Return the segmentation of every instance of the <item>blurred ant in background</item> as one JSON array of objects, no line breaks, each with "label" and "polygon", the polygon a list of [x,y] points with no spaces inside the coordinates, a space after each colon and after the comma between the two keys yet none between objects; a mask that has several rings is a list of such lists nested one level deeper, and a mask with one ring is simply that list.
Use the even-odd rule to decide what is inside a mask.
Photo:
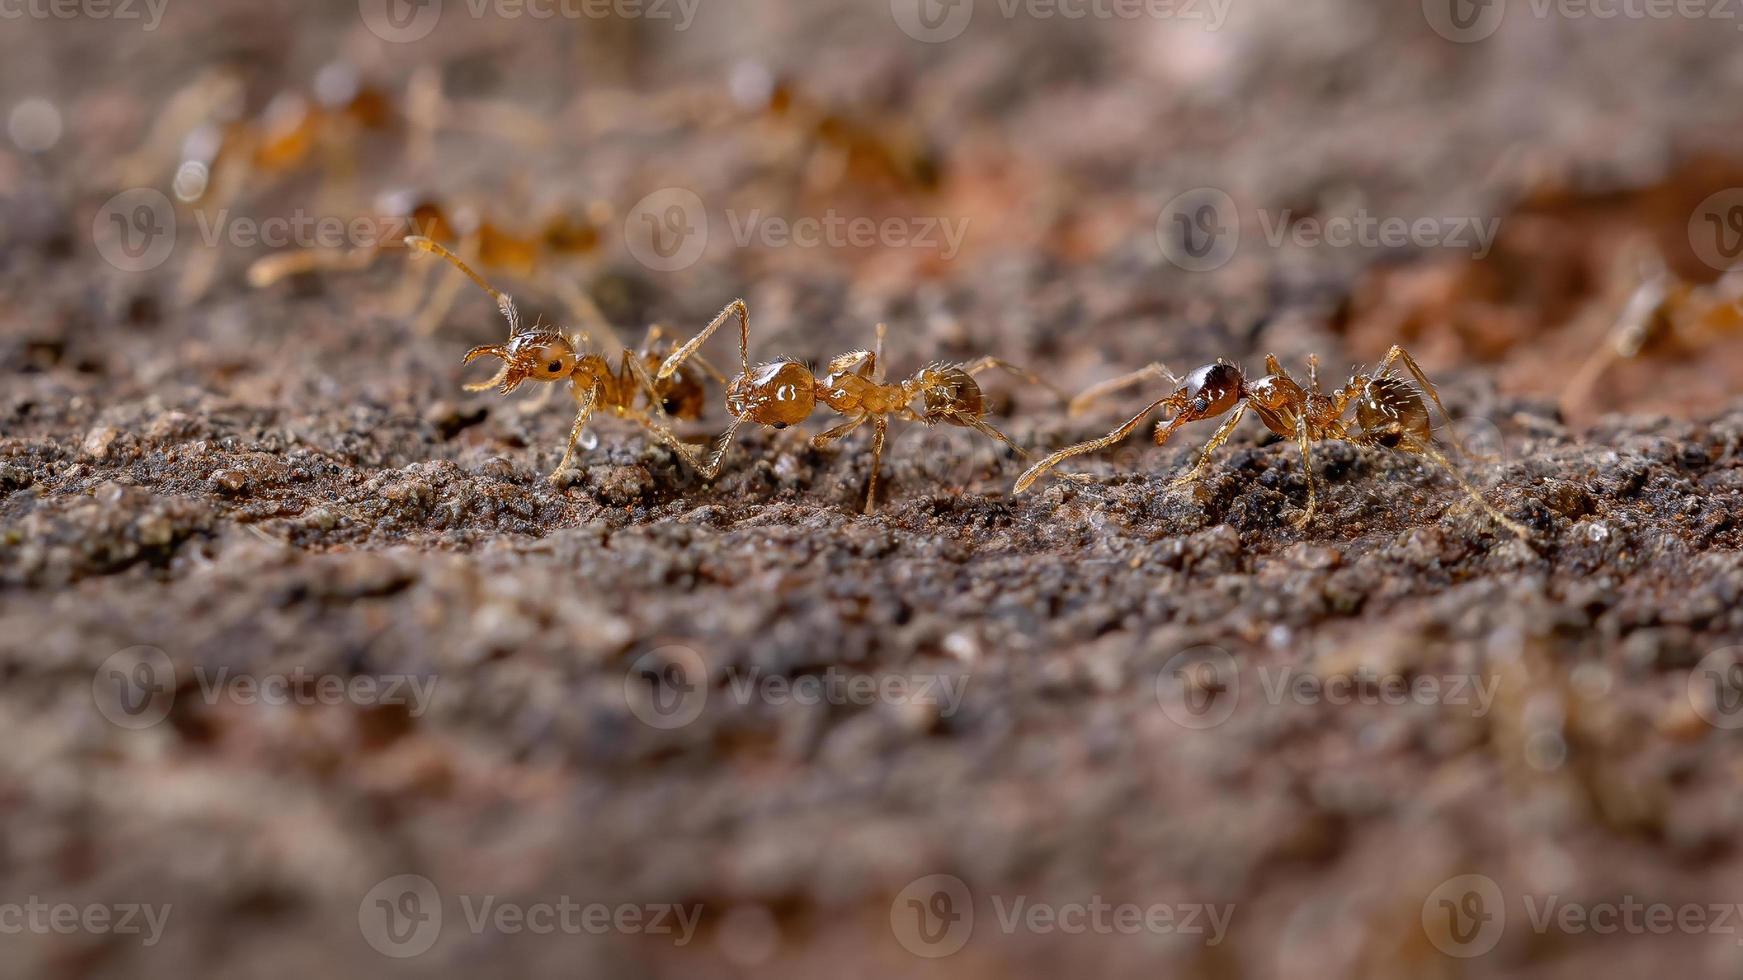
[{"label": "blurred ant in background", "polygon": [[775,129],[786,132],[792,142],[803,185],[815,192],[829,192],[846,183],[906,193],[931,193],[938,189],[944,175],[941,153],[909,118],[899,115],[852,112],[809,97],[791,77],[777,76],[759,64],[743,63],[733,70],[729,86],[735,103]]},{"label": "blurred ant in background", "polygon": [[[468,392],[495,388],[506,396],[527,380],[554,385],[567,381],[577,407],[563,457],[548,479],[557,483],[571,464],[577,446],[593,413],[602,410],[643,425],[662,443],[701,470],[699,456],[670,427],[672,419],[697,420],[704,413],[705,378],[690,368],[650,377],[650,371],[661,366],[668,345],[661,342],[661,327],[652,326],[639,349],[621,348],[620,364],[615,370],[604,355],[588,351],[590,337],[584,330],[570,336],[541,324],[525,325],[511,297],[496,289],[449,249],[426,237],[408,236],[404,243],[408,248],[441,256],[495,299],[510,328],[506,344],[477,346],[466,353],[464,364],[481,357],[496,357],[504,364],[490,380],[464,385]],[[706,375],[724,383],[724,376],[700,357],[691,357]]]},{"label": "blurred ant in background", "polygon": [[1622,263],[1634,265],[1633,278],[1637,283],[1604,340],[1575,373],[1562,392],[1561,403],[1571,413],[1584,408],[1604,374],[1618,362],[1656,351],[1698,351],[1718,338],[1743,334],[1743,267],[1732,268],[1711,285],[1699,285],[1682,279],[1670,270],[1662,255],[1647,245],[1624,249]]},{"label": "blurred ant in background", "polygon": [[[529,229],[515,229],[468,206],[452,206],[432,194],[401,191],[381,196],[376,209],[381,226],[409,230],[448,247],[463,260],[518,279],[542,278],[586,329],[609,334],[609,325],[593,300],[567,276],[549,274],[557,267],[597,254],[611,216],[609,206],[597,201],[580,211],[561,207],[547,212]],[[404,237],[383,235],[376,244],[351,248],[312,248],[280,252],[256,260],[248,270],[248,283],[257,288],[267,288],[290,276],[319,272],[367,270],[387,250],[400,248]],[[416,313],[416,331],[425,335],[433,333],[451,307],[459,288],[459,281],[445,276],[430,290],[424,277],[408,277],[398,307],[409,315]]]},{"label": "blurred ant in background", "polygon": [[973,429],[1005,445],[1015,457],[1029,455],[985,419],[987,402],[973,375],[995,367],[1057,394],[1057,390],[1032,373],[990,355],[965,364],[928,364],[906,380],[888,384],[884,379],[885,324],[877,325],[875,349],[848,352],[831,359],[820,374],[795,359],[784,358],[752,367],[748,354],[748,307],[737,299],[692,339],[671,353],[654,376],[657,384],[674,377],[721,325],[736,316],[740,329],[740,374],[727,382],[726,406],[733,419],[706,463],[692,453],[689,460],[708,480],[717,476],[735,435],[745,422],[780,429],[806,420],[820,407],[847,417],[847,421],[813,437],[810,444],[819,450],[869,421],[873,427],[871,468],[863,513],[873,513],[880,465],[889,419],[894,416],[929,425],[946,424]]},{"label": "blurred ant in background", "polygon": [[[1158,408],[1172,415],[1154,426],[1154,443],[1162,447],[1182,425],[1232,413],[1211,437],[1188,472],[1171,483],[1171,488],[1188,485],[1204,477],[1212,454],[1228,440],[1249,406],[1273,433],[1297,441],[1307,486],[1307,506],[1295,525],[1305,529],[1317,512],[1316,482],[1312,466],[1311,443],[1331,439],[1387,448],[1423,457],[1447,472],[1486,514],[1520,538],[1529,540],[1529,531],[1488,503],[1438,448],[1433,437],[1424,393],[1450,426],[1451,420],[1434,386],[1403,347],[1394,345],[1372,374],[1355,372],[1344,387],[1328,395],[1322,391],[1317,371],[1317,357],[1308,358],[1308,387],[1302,388],[1271,354],[1266,357],[1267,376],[1250,381],[1237,365],[1222,360],[1198,368],[1180,380],[1158,362],[1130,374],[1093,386],[1074,399],[1070,409],[1075,413],[1102,396],[1151,379],[1165,378],[1178,387],[1106,435],[1059,450],[1032,466],[1015,483],[1015,493],[1021,493],[1064,460],[1106,448],[1124,439]],[[1417,384],[1388,374],[1399,360],[1408,370]],[[1343,416],[1354,407],[1354,427]]]},{"label": "blurred ant in background", "polygon": [[[524,143],[543,143],[546,134],[490,107],[451,103],[443,94],[439,69],[423,67],[412,73],[401,101],[384,88],[368,83],[356,67],[339,61],[321,68],[308,91],[281,90],[257,112],[247,111],[247,84],[241,72],[232,68],[212,69],[171,97],[159,113],[140,148],[119,163],[117,177],[125,186],[151,186],[168,174],[173,197],[192,207],[220,214],[263,181],[276,181],[320,168],[324,196],[349,185],[358,172],[362,140],[367,134],[402,133],[411,169],[427,168],[433,159],[435,137],[440,129],[471,128]],[[208,291],[221,257],[221,249],[201,249],[184,270],[177,294],[183,303],[196,301]],[[328,199],[317,208],[332,215],[354,209]]]}]

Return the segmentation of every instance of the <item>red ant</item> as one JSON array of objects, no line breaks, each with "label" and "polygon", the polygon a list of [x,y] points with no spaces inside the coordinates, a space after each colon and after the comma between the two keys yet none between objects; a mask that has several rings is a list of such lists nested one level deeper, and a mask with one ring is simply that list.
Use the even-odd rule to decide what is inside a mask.
[{"label": "red ant", "polygon": [[[1273,433],[1297,440],[1308,489],[1307,508],[1294,525],[1305,528],[1318,510],[1310,444],[1331,438],[1397,450],[1426,458],[1447,472],[1486,514],[1520,538],[1530,540],[1529,531],[1487,502],[1438,448],[1433,437],[1424,392],[1450,425],[1450,418],[1433,384],[1403,347],[1394,345],[1372,374],[1354,373],[1344,387],[1328,395],[1321,390],[1316,357],[1308,358],[1308,387],[1304,389],[1282,367],[1273,354],[1265,357],[1267,376],[1250,381],[1237,365],[1221,360],[1194,370],[1182,381],[1159,363],[1090,388],[1071,402],[1073,413],[1104,394],[1153,378],[1165,377],[1178,387],[1106,435],[1057,451],[1031,467],[1016,480],[1015,493],[1023,493],[1040,477],[1066,459],[1103,449],[1124,439],[1158,408],[1173,413],[1170,419],[1156,423],[1153,441],[1161,447],[1185,424],[1231,413],[1205,445],[1191,469],[1170,485],[1183,486],[1202,478],[1213,452],[1225,444],[1249,406]],[[1407,368],[1417,384],[1388,374],[1399,360]],[[1343,416],[1354,406],[1354,426]]]},{"label": "red ant", "polygon": [[735,300],[697,335],[669,355],[654,376],[657,384],[673,377],[723,323],[736,316],[740,329],[741,373],[727,382],[726,406],[733,419],[706,463],[691,458],[706,479],[714,479],[739,428],[747,422],[780,430],[806,420],[820,407],[847,417],[846,421],[811,438],[813,448],[822,448],[869,422],[873,425],[872,463],[863,512],[872,513],[889,418],[898,416],[927,425],[947,424],[973,429],[1004,444],[1012,454],[1026,458],[1028,454],[986,420],[986,400],[973,376],[994,366],[1051,391],[1052,387],[1031,373],[990,355],[964,364],[928,364],[906,380],[890,384],[884,380],[885,324],[877,324],[875,349],[852,351],[832,358],[820,374],[794,359],[785,358],[753,366],[748,358],[748,309],[743,300]]}]

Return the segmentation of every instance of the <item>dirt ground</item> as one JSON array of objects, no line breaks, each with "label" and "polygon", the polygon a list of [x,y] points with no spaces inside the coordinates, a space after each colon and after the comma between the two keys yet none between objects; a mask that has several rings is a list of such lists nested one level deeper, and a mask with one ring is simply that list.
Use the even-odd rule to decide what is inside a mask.
[{"label": "dirt ground", "polygon": [[[1445,27],[1433,2],[1242,0],[1163,5],[862,2],[436,7],[280,2],[101,5],[89,1],[0,20],[0,365],[0,958],[7,976],[1191,977],[1736,975],[1743,973],[1742,722],[1743,335],[1675,336],[1608,370],[1580,404],[1562,396],[1637,287],[1643,255],[1697,287],[1720,278],[1700,231],[1706,203],[1743,183],[1743,46],[1722,14],[1625,17],[1519,2],[1481,39]],[[893,423],[875,514],[863,516],[870,434],[809,445],[835,418],[742,433],[719,478],[706,482],[632,421],[598,417],[576,471],[553,484],[571,404],[462,389],[490,372],[460,357],[506,332],[489,300],[467,285],[425,334],[415,313],[444,275],[396,250],[368,268],[248,285],[265,219],[352,219],[391,188],[415,188],[525,230],[562,205],[591,206],[601,237],[590,255],[488,275],[545,318],[569,323],[560,283],[575,282],[628,340],[652,322],[686,337],[736,295],[750,304],[752,356],[824,363],[887,325],[890,375],[995,353],[1071,392],[1159,359],[1178,371],[1225,356],[1258,375],[1269,352],[1299,377],[1314,353],[1330,386],[1402,342],[1441,386],[1471,483],[1530,537],[1515,537],[1423,458],[1334,440],[1313,448],[1322,507],[1297,529],[1308,489],[1295,446],[1248,418],[1195,485],[1171,486],[1216,426],[1203,421],[1156,448],[1147,431],[1013,497],[1022,463],[970,430]],[[239,65],[253,113],[343,59],[398,101],[432,68],[451,110],[421,151],[403,121],[342,134],[343,153],[252,180],[230,202],[139,211],[141,190],[171,195],[177,157],[139,153],[170,97],[215,65]],[[1044,388],[985,373],[991,422],[1039,452],[1101,434],[1169,390],[1153,381],[1072,418]],[[1445,241],[1339,245],[1309,234],[1358,217],[1427,222]],[[1207,187],[1234,206],[1206,262],[1172,229]],[[696,445],[727,425],[721,386],[710,381]],[[705,351],[735,374],[736,342],[723,331]]]}]

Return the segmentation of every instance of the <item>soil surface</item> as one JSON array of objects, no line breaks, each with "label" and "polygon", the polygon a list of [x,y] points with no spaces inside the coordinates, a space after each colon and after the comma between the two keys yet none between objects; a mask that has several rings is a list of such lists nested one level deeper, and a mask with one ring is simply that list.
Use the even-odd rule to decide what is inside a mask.
[{"label": "soil surface", "polygon": [[[1743,971],[1739,658],[1743,648],[1743,335],[1673,336],[1610,368],[1579,405],[1561,397],[1650,269],[1716,291],[1701,209],[1743,180],[1743,55],[1730,19],[1600,18],[1516,3],[1492,37],[1450,41],[1415,2],[1251,0],[1066,19],[1053,5],[981,3],[954,37],[930,35],[909,2],[675,4],[604,13],[449,3],[428,36],[399,41],[381,3],[169,3],[160,21],[32,13],[0,23],[0,193],[0,955],[10,976],[1542,976],[1735,975]],[[1334,440],[1313,447],[1321,507],[1301,529],[1308,485],[1295,444],[1247,418],[1196,483],[1175,485],[1217,423],[1198,422],[1158,448],[1148,430],[1014,496],[1020,462],[974,431],[894,421],[869,517],[870,429],[819,450],[808,439],[841,419],[742,430],[719,478],[705,481],[633,421],[597,416],[574,469],[554,482],[572,403],[462,389],[491,371],[461,355],[506,333],[489,299],[424,256],[250,287],[251,222],[360,218],[390,189],[413,188],[526,234],[564,205],[591,209],[600,241],[579,258],[484,270],[536,316],[571,324],[560,284],[575,282],[627,340],[655,322],[686,338],[736,295],[750,304],[752,356],[824,363],[887,326],[890,377],[995,353],[1072,392],[1159,359],[1178,372],[1226,356],[1258,377],[1270,352],[1300,379],[1314,353],[1328,389],[1401,342],[1437,383],[1455,422],[1438,430],[1461,475],[1529,537],[1513,535],[1424,457]],[[142,211],[119,193],[172,192],[179,132],[153,157],[152,120],[203,71],[236,66],[253,116],[343,59],[399,104],[433,71],[450,107],[427,144],[402,120],[338,131],[299,165],[248,180],[230,201]],[[1103,434],[1172,387],[1152,380],[1071,417],[1047,390],[995,371],[982,374],[992,423],[1037,452]],[[1490,243],[1327,244],[1310,233],[1362,217],[1497,234]],[[1181,250],[1179,196],[1212,188],[1235,209],[1206,263]],[[679,426],[699,447],[728,424],[720,385],[709,381],[706,417]],[[170,218],[174,250],[140,256],[116,237],[160,232]],[[418,311],[449,279],[464,290],[420,332]],[[705,352],[736,374],[730,327]]]}]

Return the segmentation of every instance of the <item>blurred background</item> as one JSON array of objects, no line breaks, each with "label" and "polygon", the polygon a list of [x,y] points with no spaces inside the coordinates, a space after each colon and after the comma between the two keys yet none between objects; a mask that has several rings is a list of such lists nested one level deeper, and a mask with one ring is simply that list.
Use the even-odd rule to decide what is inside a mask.
[{"label": "blurred background", "polygon": [[[1523,0],[0,0],[0,355],[0,524],[1,704],[0,955],[14,976],[583,974],[604,976],[1443,975],[1735,974],[1743,963],[1724,929],[1608,935],[1521,926],[1531,901],[1734,903],[1737,746],[1682,696],[1683,671],[1737,637],[1737,524],[1729,469],[1743,426],[1725,412],[1742,378],[1743,7]],[[897,426],[884,465],[887,517],[857,521],[866,443],[819,455],[801,433],[747,432],[718,488],[704,485],[630,423],[596,419],[579,474],[553,488],[570,402],[462,390],[490,374],[461,355],[506,333],[490,297],[399,238],[415,231],[449,244],[544,322],[585,328],[609,354],[656,325],[681,340],[741,295],[751,308],[751,357],[823,362],[888,330],[890,372],[996,354],[1069,393],[1146,365],[1319,360],[1328,387],[1402,343],[1443,387],[1487,486],[1532,485],[1500,505],[1559,544],[1534,552],[1439,512],[1457,492],[1345,449],[1325,457],[1341,510],[1303,541],[1280,530],[1304,489],[1285,452],[1250,422],[1234,445],[1238,472],[1189,506],[1166,503],[1163,485],[1196,445],[1131,445],[1082,461],[1116,496],[1011,501],[1015,465],[971,431]],[[1320,680],[1355,666],[1517,685],[1484,709],[1246,701],[1211,745],[1171,715],[1158,671],[1206,643],[1230,664],[1307,664]],[[1155,380],[1076,420],[1033,383],[985,376],[992,416],[1020,445],[1048,449],[1098,434],[1168,390]],[[970,683],[961,705],[903,692],[799,706],[755,679],[843,678]],[[1147,926],[1056,929],[1062,907],[1132,908]],[[155,939],[85,920],[134,906],[168,911]],[[279,686],[275,706],[233,687],[237,676]],[[726,425],[715,384],[696,441]],[[730,328],[705,348],[716,365],[737,362]],[[699,682],[711,706],[670,725]],[[1485,887],[1514,917],[1490,932]]]}]

